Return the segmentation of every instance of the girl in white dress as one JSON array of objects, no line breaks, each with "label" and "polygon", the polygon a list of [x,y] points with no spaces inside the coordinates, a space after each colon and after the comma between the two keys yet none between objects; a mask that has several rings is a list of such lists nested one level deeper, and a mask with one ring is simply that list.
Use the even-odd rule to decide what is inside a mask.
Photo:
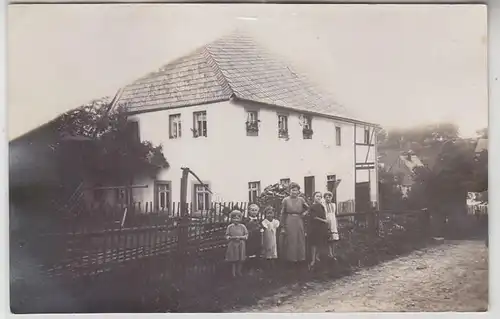
[{"label": "girl in white dress", "polygon": [[333,194],[328,191],[324,193],[324,200],[323,204],[325,208],[327,220],[328,220],[329,231],[328,244],[328,255],[330,258],[334,258],[334,252],[335,242],[339,240],[338,227],[336,215],[337,215],[337,210],[336,203],[332,202]]},{"label": "girl in white dress", "polygon": [[277,230],[280,224],[278,220],[274,218],[275,214],[273,207],[268,206],[264,209],[264,213],[266,217],[262,222],[262,226],[264,230],[263,235],[263,254],[264,258],[268,261],[269,268],[274,269],[274,263],[278,256],[277,253],[277,240],[276,233],[277,235]]}]

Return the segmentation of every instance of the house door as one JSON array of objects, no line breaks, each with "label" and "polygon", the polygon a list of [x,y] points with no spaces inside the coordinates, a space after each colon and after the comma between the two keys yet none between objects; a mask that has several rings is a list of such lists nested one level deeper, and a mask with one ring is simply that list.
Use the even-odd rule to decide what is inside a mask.
[{"label": "house door", "polygon": [[304,193],[306,196],[306,198],[312,198],[313,194],[315,191],[315,177],[313,176],[306,176],[304,179]]},{"label": "house door", "polygon": [[370,187],[369,182],[358,182],[360,183],[356,183],[355,192],[355,211],[358,212],[365,212],[369,211],[371,207],[370,194]]}]

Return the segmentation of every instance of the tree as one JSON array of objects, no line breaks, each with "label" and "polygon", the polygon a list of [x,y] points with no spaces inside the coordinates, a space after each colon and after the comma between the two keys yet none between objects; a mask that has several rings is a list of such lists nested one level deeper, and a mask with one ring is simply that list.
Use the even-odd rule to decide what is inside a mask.
[{"label": "tree", "polygon": [[387,141],[388,136],[388,132],[384,129],[381,129],[377,131],[377,139],[376,139],[378,144],[380,145],[384,145]]},{"label": "tree", "polygon": [[115,183],[126,185],[131,184],[134,176],[143,175],[154,177],[159,169],[168,168],[168,163],[163,153],[162,145],[155,146],[149,141],[140,141],[134,127],[127,119],[127,115],[122,106],[110,112],[111,101],[107,98],[95,100],[63,115],[57,121],[57,126],[60,133],[61,139],[56,146],[62,149],[62,165],[71,165],[77,162],[82,163],[83,175],[93,178],[97,178],[100,182]]},{"label": "tree", "polygon": [[459,131],[458,126],[452,123],[438,123],[436,124],[422,125],[404,129],[398,128],[387,131],[387,137],[385,140],[384,146],[388,147],[407,148],[419,148],[432,145],[436,143],[440,143],[458,138]]},{"label": "tree", "polygon": [[452,227],[456,232],[466,226],[467,222],[465,218],[466,206],[466,194],[475,186],[478,181],[476,175],[477,166],[474,160],[474,150],[465,140],[448,140],[442,145],[441,150],[435,163],[432,169],[427,167],[417,167],[414,171],[414,183],[409,195],[409,201],[412,208],[429,208],[440,216],[444,226],[446,219],[453,225]]},{"label": "tree", "polygon": [[379,187],[380,205],[380,209],[385,210],[399,209],[403,208],[405,202],[403,198],[403,195],[401,187],[402,177],[395,174],[383,168],[379,167],[378,172],[380,189]]}]

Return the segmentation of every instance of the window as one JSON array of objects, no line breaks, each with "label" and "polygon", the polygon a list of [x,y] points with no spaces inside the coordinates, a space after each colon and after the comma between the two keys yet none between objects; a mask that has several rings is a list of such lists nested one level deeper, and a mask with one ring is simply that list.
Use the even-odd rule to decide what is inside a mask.
[{"label": "window", "polygon": [[335,189],[336,175],[327,175],[327,190],[331,192]]},{"label": "window", "polygon": [[369,128],[365,128],[364,133],[364,144],[370,144],[370,130]]},{"label": "window", "polygon": [[305,194],[307,198],[312,198],[313,194],[315,191],[315,177],[313,176],[306,176],[304,179],[304,194]]},{"label": "window", "polygon": [[336,197],[337,193],[336,191],[337,187],[337,182],[336,175],[327,175],[327,190],[333,193],[333,197],[332,201],[336,203],[337,201]]},{"label": "window", "polygon": [[341,128],[339,127],[335,127],[336,135],[336,144],[337,146],[341,146],[342,137],[341,136]]},{"label": "window", "polygon": [[304,115],[302,118],[303,136],[304,139],[312,139],[313,132],[312,127],[312,118],[313,117]]},{"label": "window", "polygon": [[257,136],[259,131],[259,125],[258,112],[256,111],[248,111],[247,113],[247,117],[246,126],[247,136]]},{"label": "window", "polygon": [[171,139],[180,138],[181,136],[181,115],[179,114],[174,114],[169,116],[169,132],[170,130],[169,138]]},{"label": "window", "polygon": [[193,134],[194,138],[202,136],[206,137],[207,135],[207,124],[206,111],[202,111],[200,112],[194,112],[193,115]]},{"label": "window", "polygon": [[198,211],[208,211],[210,208],[210,193],[207,189],[208,185],[196,184],[194,186],[194,200],[195,210]]},{"label": "window", "polygon": [[279,114],[278,117],[278,132],[279,138],[287,138],[288,136],[288,117],[287,115]]},{"label": "window", "polygon": [[290,185],[290,179],[288,178],[283,178],[285,179],[280,179],[280,185],[287,187]]},{"label": "window", "polygon": [[167,211],[170,209],[171,199],[171,182],[167,181],[156,181],[155,184],[155,209],[159,211]]},{"label": "window", "polygon": [[260,194],[260,183],[259,181],[257,182],[250,182],[249,185],[249,202],[251,203],[255,203],[257,200]]}]

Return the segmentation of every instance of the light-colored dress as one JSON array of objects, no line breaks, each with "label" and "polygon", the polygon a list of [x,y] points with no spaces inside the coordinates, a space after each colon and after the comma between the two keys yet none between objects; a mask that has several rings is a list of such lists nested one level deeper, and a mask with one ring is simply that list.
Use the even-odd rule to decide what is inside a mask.
[{"label": "light-colored dress", "polygon": [[295,198],[289,197],[283,198],[282,206],[281,223],[285,230],[284,243],[283,247],[284,251],[283,257],[287,260],[293,262],[303,261],[306,260],[306,245],[304,224],[302,215],[307,209],[307,205],[304,198],[299,197]]},{"label": "light-colored dress", "polygon": [[327,204],[324,200],[323,202],[323,206],[325,207],[326,215],[326,219],[328,220],[329,232],[329,241],[335,241],[339,240],[338,227],[338,225],[336,215],[337,210],[336,208],[336,204],[334,203],[329,203]]},{"label": "light-colored dress", "polygon": [[264,258],[269,259],[277,259],[277,236],[276,238],[277,229],[280,224],[278,220],[274,219],[270,222],[267,218],[262,221],[262,225],[264,229],[263,236],[263,254]]},{"label": "light-colored dress", "polygon": [[[231,262],[244,261],[246,257],[245,243],[245,239],[230,239],[227,248],[225,258],[226,261]],[[227,228],[226,233],[226,237],[230,236],[248,236],[248,232],[246,227],[242,224],[237,224],[231,223]]]}]

